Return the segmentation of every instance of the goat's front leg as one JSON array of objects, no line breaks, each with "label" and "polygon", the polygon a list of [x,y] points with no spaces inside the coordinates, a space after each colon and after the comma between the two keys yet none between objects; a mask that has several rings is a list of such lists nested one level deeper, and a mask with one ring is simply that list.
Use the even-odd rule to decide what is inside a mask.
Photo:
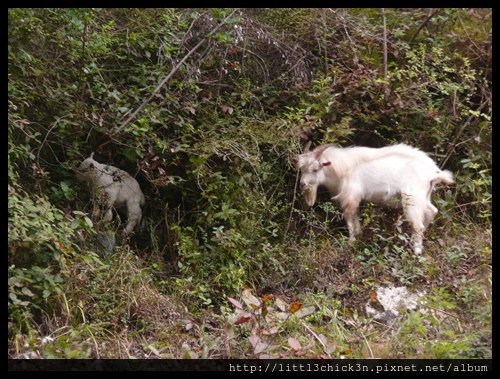
[{"label": "goat's front leg", "polygon": [[[423,249],[423,236],[426,228],[426,219],[425,212],[433,212],[433,209],[427,208],[427,202],[414,196],[403,194],[402,197],[405,214],[412,227],[413,231],[411,239],[413,243],[413,249],[415,254],[418,255],[422,253]],[[430,214],[427,216],[429,219],[427,220],[430,224],[431,218],[430,220]]]},{"label": "goat's front leg", "polygon": [[361,228],[358,213],[358,209],[359,203],[353,202],[346,205],[343,210],[343,216],[346,221],[349,233],[349,241],[354,242],[357,236],[361,235]]},{"label": "goat's front leg", "polygon": [[103,220],[108,222],[112,221],[113,216],[112,209],[116,201],[117,197],[117,192],[115,191],[106,191],[106,211]]}]

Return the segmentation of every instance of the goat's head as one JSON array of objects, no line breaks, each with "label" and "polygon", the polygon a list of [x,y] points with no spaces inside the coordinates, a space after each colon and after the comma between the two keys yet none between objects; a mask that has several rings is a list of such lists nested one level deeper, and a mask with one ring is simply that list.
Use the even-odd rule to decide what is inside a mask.
[{"label": "goat's head", "polygon": [[331,162],[322,158],[321,156],[323,152],[328,146],[323,146],[311,152],[306,152],[298,156],[296,160],[297,162],[297,169],[301,171],[300,187],[304,195],[306,202],[309,206],[313,206],[316,201],[318,186],[323,184],[326,179],[324,167],[331,165]]},{"label": "goat's head", "polygon": [[76,171],[78,171],[76,175],[78,180],[83,181],[83,180],[87,180],[92,171],[96,166],[99,163],[93,159],[94,153],[91,153],[90,157],[85,159],[80,165]]}]

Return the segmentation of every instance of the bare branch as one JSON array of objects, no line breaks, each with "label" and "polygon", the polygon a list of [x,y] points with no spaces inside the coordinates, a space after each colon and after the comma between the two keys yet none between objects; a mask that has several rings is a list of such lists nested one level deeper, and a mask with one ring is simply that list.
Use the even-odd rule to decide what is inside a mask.
[{"label": "bare branch", "polygon": [[385,8],[381,8],[383,23],[383,62],[384,68],[383,66],[384,72],[384,79],[387,79],[387,30],[386,23]]},{"label": "bare branch", "polygon": [[420,32],[430,20],[434,15],[438,13],[439,9],[432,11],[432,7],[431,10],[428,16],[417,29],[411,39],[409,43],[411,45],[414,41],[417,36]]},{"label": "bare branch", "polygon": [[160,90],[168,81],[178,70],[190,56],[193,53],[204,43],[206,39],[212,35],[225,24],[230,17],[239,9],[236,8],[218,25],[203,39],[182,58],[177,64],[169,73],[158,85],[150,96],[125,120],[112,134],[113,135],[120,133],[135,117],[155,96]]},{"label": "bare branch", "polygon": [[[472,114],[471,114],[458,131],[455,137],[451,143],[448,151],[445,158],[440,165],[441,170],[445,165],[451,156],[455,149],[459,144],[458,142],[457,144],[458,139],[464,131],[466,128],[472,121],[476,116]],[[482,102],[477,111],[481,112],[484,107],[488,102],[487,98],[486,100]]]}]

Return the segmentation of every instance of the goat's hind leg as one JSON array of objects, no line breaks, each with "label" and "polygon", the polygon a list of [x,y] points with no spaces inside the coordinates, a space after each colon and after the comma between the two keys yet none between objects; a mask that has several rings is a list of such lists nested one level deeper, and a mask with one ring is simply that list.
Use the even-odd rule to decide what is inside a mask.
[{"label": "goat's hind leg", "polygon": [[135,227],[140,221],[142,217],[142,212],[139,201],[131,200],[127,203],[127,211],[128,221],[124,231],[125,234],[132,232]]},{"label": "goat's hind leg", "polygon": [[426,229],[432,222],[435,216],[438,212],[437,208],[431,203],[429,202],[424,212],[424,225]]}]

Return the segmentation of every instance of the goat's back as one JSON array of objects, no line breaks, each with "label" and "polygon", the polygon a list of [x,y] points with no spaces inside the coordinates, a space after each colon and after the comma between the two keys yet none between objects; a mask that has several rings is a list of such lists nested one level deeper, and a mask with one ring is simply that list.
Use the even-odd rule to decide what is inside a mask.
[{"label": "goat's back", "polygon": [[428,161],[409,156],[405,156],[394,154],[361,163],[353,169],[351,173],[343,178],[341,186],[341,190],[335,198],[343,202],[349,199],[354,198],[370,200],[380,200],[385,201],[392,197],[402,193],[413,196],[425,197],[433,187],[434,184],[441,183],[449,184],[453,183],[453,174],[449,171],[441,171],[434,163],[434,161],[431,166]]}]

